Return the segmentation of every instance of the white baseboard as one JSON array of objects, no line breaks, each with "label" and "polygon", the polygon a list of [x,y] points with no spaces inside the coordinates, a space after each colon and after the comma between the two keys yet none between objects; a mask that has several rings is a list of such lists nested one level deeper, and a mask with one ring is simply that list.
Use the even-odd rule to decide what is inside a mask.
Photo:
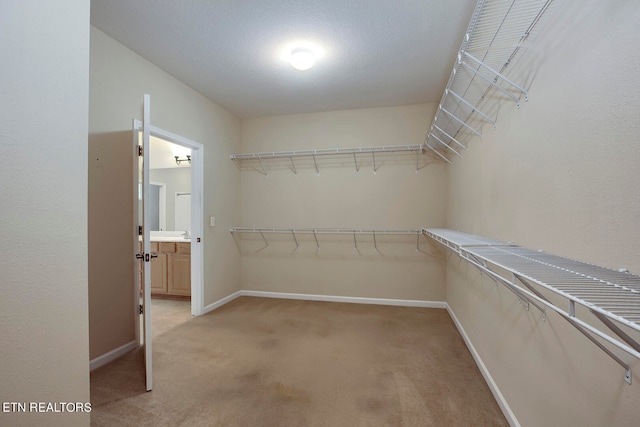
[{"label": "white baseboard", "polygon": [[225,297],[215,302],[204,307],[202,315],[210,312],[226,304],[243,295],[242,292],[244,291],[238,291]]},{"label": "white baseboard", "polygon": [[108,352],[91,360],[90,363],[90,372],[100,367],[105,365],[110,362],[137,348],[139,344],[134,340]]},{"label": "white baseboard", "polygon": [[519,423],[506,400],[493,379],[490,373],[461,324],[448,304],[446,304],[447,311],[452,319],[477,365],[492,393],[507,420],[512,427],[520,427]]},{"label": "white baseboard", "polygon": [[271,292],[259,291],[243,290],[238,292],[243,296],[248,296],[268,298],[274,298],[317,301],[365,304],[417,307],[436,308],[447,309],[447,304],[443,301],[409,300],[393,299],[356,297],[309,294]]}]

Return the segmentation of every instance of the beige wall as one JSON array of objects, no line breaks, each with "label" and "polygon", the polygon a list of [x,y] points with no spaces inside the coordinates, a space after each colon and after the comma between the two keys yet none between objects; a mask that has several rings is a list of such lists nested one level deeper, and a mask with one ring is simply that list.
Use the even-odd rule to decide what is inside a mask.
[{"label": "beige wall", "polygon": [[[613,268],[625,267],[640,275],[640,200],[638,193],[640,150],[638,139],[640,132],[640,87],[638,80],[640,57],[634,54],[639,34],[640,6],[637,2],[620,1],[608,2],[589,1],[554,4],[555,18],[530,54],[525,81],[530,79],[530,100],[519,109],[505,103],[499,112],[496,132],[489,125],[484,128],[485,140],[472,142],[469,150],[448,169],[447,227],[518,243],[532,248]],[[622,354],[634,367],[634,383],[630,386],[623,382],[623,369],[560,319],[552,315],[546,324],[535,311],[526,313],[509,292],[481,279],[470,267],[452,258],[447,267],[447,301],[463,325],[521,424],[527,426],[552,425],[635,425],[640,415],[640,363]]]},{"label": "beige wall", "polygon": [[[241,172],[242,214],[236,225],[250,227],[419,228],[425,226],[440,226],[444,224],[444,166],[432,162],[416,173],[415,154],[406,158],[385,158],[375,176],[372,171],[371,156],[359,156],[360,172],[356,174],[353,159],[347,158],[344,165],[334,159],[318,158],[320,172],[318,176],[312,163],[297,162],[298,175],[285,163],[267,163],[268,177],[251,170]],[[404,237],[378,241],[379,254],[374,251],[371,237],[358,237],[360,253],[355,251],[352,237],[319,236],[321,248],[316,254],[316,245],[312,236],[298,236],[301,245],[296,251],[292,236],[268,236],[270,245],[262,251],[262,241],[241,240],[240,245],[242,253],[242,289],[252,290],[330,295],[444,301],[443,267],[436,254],[416,252],[416,237]],[[422,144],[426,134],[429,118],[433,115],[434,104],[398,107],[350,110],[274,117],[246,120],[242,122],[242,153],[252,152],[392,145]],[[421,240],[422,247],[431,250],[426,241]],[[427,156],[420,159],[421,165],[430,160]]]},{"label": "beige wall", "polygon": [[[95,358],[134,339],[132,220],[133,199],[131,134],[132,118],[141,119],[143,94],[148,93],[151,97],[151,120],[153,125],[204,145],[204,286],[205,306],[234,292],[239,288],[239,256],[233,240],[227,231],[239,215],[239,172],[228,159],[230,154],[238,150],[240,125],[238,119],[92,26],[91,37],[89,148],[89,306],[91,358]],[[208,217],[216,215],[217,227],[208,227]]]},{"label": "beige wall", "polygon": [[[89,358],[87,308],[87,134],[89,59],[89,0],[64,0],[59,2],[7,0],[0,3],[0,56],[2,60],[0,82],[0,241],[0,402],[78,402],[89,402]],[[87,413],[5,413],[0,410],[0,425],[21,426],[45,425],[52,426],[90,425]]]}]

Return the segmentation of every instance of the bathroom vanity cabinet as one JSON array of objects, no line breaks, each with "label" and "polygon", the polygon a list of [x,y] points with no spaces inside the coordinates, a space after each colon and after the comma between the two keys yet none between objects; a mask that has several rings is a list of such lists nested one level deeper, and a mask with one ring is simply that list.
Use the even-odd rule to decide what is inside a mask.
[{"label": "bathroom vanity cabinet", "polygon": [[191,285],[191,267],[190,242],[155,242],[151,241],[151,252],[159,255],[151,260],[151,288],[152,296],[165,297],[174,297],[181,298],[190,297]]}]

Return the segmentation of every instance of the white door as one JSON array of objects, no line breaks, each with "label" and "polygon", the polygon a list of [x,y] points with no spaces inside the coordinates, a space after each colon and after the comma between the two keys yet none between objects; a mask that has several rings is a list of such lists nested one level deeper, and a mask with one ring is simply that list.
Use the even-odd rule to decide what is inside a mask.
[{"label": "white door", "polygon": [[[148,203],[150,197],[149,174],[149,148],[150,126],[150,95],[144,94],[143,122],[134,121],[134,143],[139,146],[138,152],[137,173],[138,186],[140,193],[138,211],[139,231],[140,239],[139,250],[135,257],[139,260],[141,285],[140,305],[142,317],[142,339],[144,351],[146,382],[146,390],[150,391],[152,387],[152,344],[151,321],[151,258],[158,256],[150,251],[150,211]],[[140,128],[142,128],[142,138],[140,138]]]}]

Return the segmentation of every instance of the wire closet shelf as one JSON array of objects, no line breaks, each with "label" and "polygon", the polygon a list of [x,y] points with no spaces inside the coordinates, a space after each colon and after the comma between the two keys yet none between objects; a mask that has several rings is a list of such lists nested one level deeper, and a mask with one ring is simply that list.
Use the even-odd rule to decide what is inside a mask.
[{"label": "wire closet shelf", "polygon": [[368,235],[372,236],[375,250],[378,251],[377,242],[377,236],[393,235],[400,236],[416,236],[416,249],[420,251],[419,244],[419,239],[423,233],[423,229],[383,229],[341,228],[262,228],[240,227],[232,227],[229,232],[238,234],[247,233],[255,233],[260,234],[265,244],[265,247],[270,246],[265,234],[286,234],[291,235],[297,250],[299,243],[297,236],[302,234],[313,235],[318,251],[320,248],[320,243],[317,235],[351,235],[353,238],[354,248],[358,251],[358,243],[357,236]]},{"label": "wire closet shelf", "polygon": [[[640,360],[640,345],[634,336],[640,331],[640,276],[631,274],[623,270],[618,271],[521,247],[514,244],[445,229],[425,229],[424,234],[442,244],[473,265],[493,280],[503,284],[523,301],[527,308],[532,305],[539,309],[545,318],[547,309],[553,310],[567,321],[625,369],[625,380],[631,385],[631,371],[628,365],[603,343],[609,343]],[[594,318],[601,323],[599,328],[592,325]],[[557,300],[565,301],[566,309],[559,306]],[[585,319],[590,315],[592,320]]]},{"label": "wire closet shelf", "polygon": [[318,162],[318,157],[337,156],[348,156],[352,158],[357,173],[360,169],[359,158],[362,155],[371,155],[373,164],[373,171],[376,172],[379,166],[376,162],[376,154],[405,153],[416,153],[416,171],[420,170],[419,155],[423,153],[425,148],[423,145],[390,145],[388,146],[378,146],[347,148],[335,148],[270,152],[266,152],[242,154],[231,154],[230,159],[240,168],[243,163],[251,161],[258,161],[260,169],[255,169],[267,177],[267,172],[264,162],[268,160],[289,159],[292,171],[297,175],[297,170],[295,159],[303,158],[312,159],[316,172],[320,173]]},{"label": "wire closet shelf", "polygon": [[461,150],[466,150],[468,142],[471,138],[482,137],[482,124],[491,123],[495,128],[497,106],[503,100],[514,101],[519,108],[520,100],[528,100],[528,93],[523,84],[511,80],[507,75],[512,70],[515,57],[522,54],[522,47],[551,4],[552,0],[479,0],[474,11],[457,56],[456,60],[425,141],[424,147],[449,164],[451,155],[461,156]]}]

